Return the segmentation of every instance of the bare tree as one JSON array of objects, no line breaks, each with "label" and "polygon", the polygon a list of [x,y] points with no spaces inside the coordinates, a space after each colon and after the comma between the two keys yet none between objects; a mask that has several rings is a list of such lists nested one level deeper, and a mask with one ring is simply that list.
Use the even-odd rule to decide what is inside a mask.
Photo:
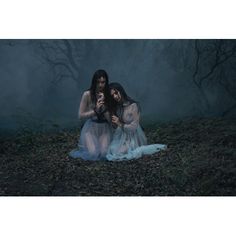
[{"label": "bare tree", "polygon": [[209,95],[209,91],[213,89],[221,89],[222,93],[218,96],[225,96],[225,99],[231,100],[232,104],[224,111],[220,115],[224,116],[228,114],[236,108],[236,101],[235,97],[236,85],[236,40],[210,39],[212,40],[171,40],[166,42],[161,56],[165,57],[171,67],[180,75],[182,75],[186,78],[191,79],[196,89],[197,95],[193,102],[197,106],[195,106],[202,115],[210,114],[214,112],[214,106],[210,100]]},{"label": "bare tree", "polygon": [[35,47],[38,54],[42,62],[47,64],[53,73],[52,84],[56,85],[64,79],[71,79],[76,82],[77,86],[79,87],[81,80],[80,74],[81,64],[83,57],[84,53],[84,41],[73,40],[69,40],[65,39],[60,40],[32,40],[31,42]]},{"label": "bare tree", "polygon": [[233,66],[234,70],[234,74],[232,74],[232,70],[230,70],[230,74],[229,76],[229,71],[222,67],[219,74],[218,75],[218,81],[220,85],[224,88],[226,92],[233,102],[232,103],[225,111],[223,111],[221,115],[224,116],[225,116],[231,112],[235,109],[236,109],[236,74],[236,70],[235,66]]},{"label": "bare tree", "polygon": [[[232,71],[235,70],[236,46],[236,41],[232,40],[194,40],[195,58],[195,68],[193,74],[193,82],[197,88],[199,92],[201,101],[204,108],[204,113],[211,111],[211,106],[208,99],[207,94],[205,90],[207,85],[214,83],[222,86],[230,97],[235,100],[233,93],[230,88],[230,85],[232,81]],[[221,115],[225,115],[235,107],[234,105],[230,108]],[[228,72],[225,73],[227,67]]]}]

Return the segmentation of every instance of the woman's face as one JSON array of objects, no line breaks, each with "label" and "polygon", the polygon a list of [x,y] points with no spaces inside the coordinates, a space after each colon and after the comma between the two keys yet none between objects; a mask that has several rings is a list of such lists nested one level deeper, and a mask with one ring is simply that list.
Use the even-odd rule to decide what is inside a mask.
[{"label": "woman's face", "polygon": [[103,92],[105,88],[106,83],[106,79],[104,77],[100,77],[97,81],[97,89],[99,92]]},{"label": "woman's face", "polygon": [[110,93],[112,97],[116,102],[120,102],[121,100],[121,95],[119,91],[115,89],[111,89],[110,92]]}]

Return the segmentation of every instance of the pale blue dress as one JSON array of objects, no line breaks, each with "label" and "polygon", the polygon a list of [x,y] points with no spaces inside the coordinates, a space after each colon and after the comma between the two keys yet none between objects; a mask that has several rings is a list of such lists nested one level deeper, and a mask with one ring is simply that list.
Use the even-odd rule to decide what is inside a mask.
[{"label": "pale blue dress", "polygon": [[106,157],[110,161],[118,161],[136,159],[141,157],[144,155],[150,155],[158,152],[167,148],[167,144],[155,144],[147,145],[147,139],[139,123],[140,119],[140,113],[138,108],[137,103],[130,104],[130,102],[126,102],[118,108],[117,113],[118,117],[122,117],[124,124],[122,128],[120,127],[116,128],[115,133],[114,131],[113,139],[108,149]]},{"label": "pale blue dress", "polygon": [[112,138],[112,128],[109,122],[109,113],[107,112],[103,113],[100,117],[97,116],[94,110],[95,104],[91,101],[90,91],[85,91],[83,95],[80,103],[79,114],[79,118],[86,120],[80,134],[79,142],[78,143],[78,147],[70,152],[69,156],[73,158],[81,158],[85,160],[90,160],[95,161],[102,160],[106,160],[107,150]]}]

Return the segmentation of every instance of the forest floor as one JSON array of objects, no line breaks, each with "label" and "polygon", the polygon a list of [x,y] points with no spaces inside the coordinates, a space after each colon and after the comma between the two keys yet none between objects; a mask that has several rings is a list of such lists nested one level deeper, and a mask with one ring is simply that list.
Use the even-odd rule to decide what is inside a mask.
[{"label": "forest floor", "polygon": [[168,149],[153,155],[145,156],[136,160],[117,162],[102,161],[98,162],[85,161],[80,159],[72,159],[68,156],[68,152],[76,147],[79,134],[79,129],[63,131],[55,133],[22,133],[14,137],[5,138],[0,140],[0,195],[5,196],[236,196],[236,120],[212,118],[210,119],[190,119],[181,121],[146,125],[145,130],[149,143],[162,143],[168,145]]}]

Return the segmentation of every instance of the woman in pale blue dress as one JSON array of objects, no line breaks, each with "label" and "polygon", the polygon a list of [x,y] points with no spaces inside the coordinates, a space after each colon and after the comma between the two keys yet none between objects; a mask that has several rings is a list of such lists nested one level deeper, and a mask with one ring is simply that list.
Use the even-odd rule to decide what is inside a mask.
[{"label": "woman in pale blue dress", "polygon": [[112,106],[113,110],[111,116],[113,126],[116,128],[113,137],[113,139],[108,149],[106,157],[108,161],[118,161],[135,159],[139,158],[144,155],[149,155],[166,149],[168,145],[162,144],[155,144],[147,145],[147,139],[139,123],[140,119],[140,109],[138,103],[129,97],[126,93],[123,87],[118,83],[112,83],[109,85],[111,97],[113,104]]},{"label": "woman in pale blue dress", "polygon": [[88,90],[83,93],[79,109],[79,118],[86,120],[83,126],[80,134],[80,138],[78,143],[78,147],[70,152],[69,156],[73,158],[81,158],[85,160],[89,160],[96,161],[104,159],[105,160],[107,150],[112,138],[112,128],[110,123],[109,106],[110,96],[108,84],[108,76],[105,70],[97,70],[93,77],[91,86]]}]

